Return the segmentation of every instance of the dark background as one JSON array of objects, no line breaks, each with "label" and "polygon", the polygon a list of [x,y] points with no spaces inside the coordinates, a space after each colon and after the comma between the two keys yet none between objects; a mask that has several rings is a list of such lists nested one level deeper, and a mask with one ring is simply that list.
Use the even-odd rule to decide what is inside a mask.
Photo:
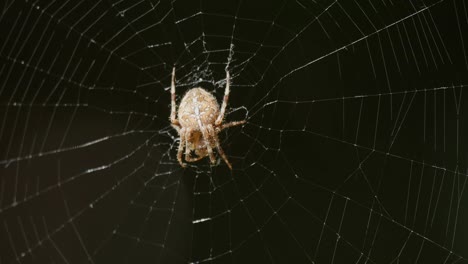
[{"label": "dark background", "polygon": [[[176,263],[199,262],[228,263],[468,263],[467,132],[468,38],[468,3],[462,0],[428,1],[318,1],[308,0],[286,1],[52,1],[12,0],[0,4],[0,263]],[[223,162],[211,168],[206,158],[182,170],[176,159],[178,134],[169,125],[171,66],[176,65],[178,101],[186,90],[200,85],[222,99],[226,66],[233,76],[227,121],[247,119],[246,125],[221,132],[222,145],[235,170],[229,171]]]}]

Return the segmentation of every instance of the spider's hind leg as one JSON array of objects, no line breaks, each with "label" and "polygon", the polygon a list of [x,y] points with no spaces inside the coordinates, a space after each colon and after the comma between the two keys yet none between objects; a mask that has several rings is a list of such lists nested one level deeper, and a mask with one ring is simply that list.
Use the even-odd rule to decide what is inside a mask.
[{"label": "spider's hind leg", "polygon": [[226,83],[225,92],[219,114],[215,122],[215,125],[218,126],[222,123],[227,105],[229,99],[230,87],[230,74],[228,70],[226,70]]},{"label": "spider's hind leg", "polygon": [[175,83],[175,67],[173,67],[171,81],[171,111],[170,120],[173,127],[177,130],[177,126],[180,130],[180,124],[176,117],[176,99],[175,88],[176,90]]},{"label": "spider's hind leg", "polygon": [[222,124],[217,128],[216,129],[220,131],[230,127],[232,127],[244,124],[246,123],[246,120],[241,120],[243,121],[233,121],[228,123]]}]

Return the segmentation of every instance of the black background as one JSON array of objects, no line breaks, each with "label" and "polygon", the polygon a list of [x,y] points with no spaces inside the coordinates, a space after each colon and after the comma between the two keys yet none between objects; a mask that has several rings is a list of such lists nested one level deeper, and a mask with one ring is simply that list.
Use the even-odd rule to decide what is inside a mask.
[{"label": "black background", "polygon": [[[468,217],[466,191],[467,133],[466,108],[468,24],[466,1],[210,1],[27,1],[5,1],[0,16],[0,263],[176,263],[199,262],[228,263],[468,263]],[[226,65],[233,76],[227,121],[247,119],[247,124],[221,133],[222,145],[235,169],[230,172],[223,163],[211,168],[206,158],[182,170],[175,158],[178,143],[177,134],[169,125],[170,97],[170,70],[176,66],[178,100],[191,87],[202,86],[222,100]]]}]

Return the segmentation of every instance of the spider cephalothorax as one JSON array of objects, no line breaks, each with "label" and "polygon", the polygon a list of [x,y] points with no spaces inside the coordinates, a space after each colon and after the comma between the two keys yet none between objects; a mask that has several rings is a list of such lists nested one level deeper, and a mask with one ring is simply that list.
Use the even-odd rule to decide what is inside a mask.
[{"label": "spider cephalothorax", "polygon": [[174,67],[172,73],[171,92],[171,113],[170,118],[172,126],[176,129],[180,137],[180,141],[178,151],[177,158],[181,166],[185,167],[185,163],[182,161],[183,151],[185,146],[185,160],[188,162],[193,162],[209,156],[212,164],[216,163],[216,159],[213,150],[215,148],[231,170],[232,167],[220,145],[218,133],[226,128],[246,123],[246,120],[223,123],[224,116],[229,96],[230,88],[230,75],[226,69],[226,85],[224,97],[222,104],[220,108],[214,96],[202,88],[199,87],[190,89],[181,100],[176,118],[175,71]]}]

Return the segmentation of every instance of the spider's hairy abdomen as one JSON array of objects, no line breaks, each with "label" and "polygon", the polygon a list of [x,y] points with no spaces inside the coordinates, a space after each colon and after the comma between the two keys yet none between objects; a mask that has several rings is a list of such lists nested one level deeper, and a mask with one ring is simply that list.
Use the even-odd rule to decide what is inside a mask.
[{"label": "spider's hairy abdomen", "polygon": [[187,128],[192,128],[196,130],[200,128],[200,122],[202,126],[210,124],[214,125],[216,119],[219,113],[219,106],[216,99],[213,95],[202,88],[193,88],[188,91],[184,96],[179,104],[178,117],[181,126]]}]

